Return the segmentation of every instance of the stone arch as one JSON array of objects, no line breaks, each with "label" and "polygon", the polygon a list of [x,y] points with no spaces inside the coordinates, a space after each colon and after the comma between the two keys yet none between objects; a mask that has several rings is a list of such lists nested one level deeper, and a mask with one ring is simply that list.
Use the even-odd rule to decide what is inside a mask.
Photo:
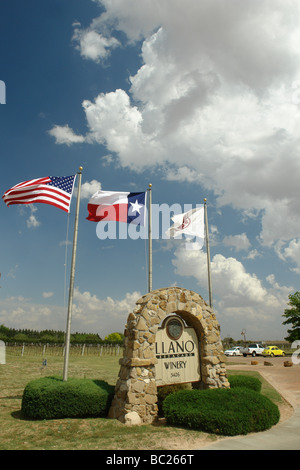
[{"label": "stone arch", "polygon": [[166,316],[172,313],[179,315],[187,324],[195,329],[200,343],[201,381],[193,385],[199,388],[224,388],[229,387],[225,365],[225,357],[223,353],[220,335],[220,328],[213,311],[200,295],[187,289],[176,287],[169,287],[152,291],[139,299],[133,311],[129,314],[125,328],[125,345],[123,357],[120,361],[119,377],[116,385],[114,398],[109,413],[109,417],[118,419],[124,423],[133,411],[139,422],[150,423],[157,417],[157,388],[155,378],[155,365],[157,361],[155,354],[155,338],[159,325]]}]

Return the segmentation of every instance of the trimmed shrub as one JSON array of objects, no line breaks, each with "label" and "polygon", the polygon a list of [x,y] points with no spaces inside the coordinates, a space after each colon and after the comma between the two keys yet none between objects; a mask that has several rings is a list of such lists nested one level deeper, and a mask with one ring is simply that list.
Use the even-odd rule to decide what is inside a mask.
[{"label": "trimmed shrub", "polygon": [[159,386],[157,389],[157,393],[158,403],[157,401],[158,408],[158,412],[160,416],[163,414],[162,409],[163,402],[167,396],[173,393],[175,393],[181,390],[191,389],[191,384],[187,383],[188,384],[175,384],[163,386]]},{"label": "trimmed shrub", "polygon": [[46,377],[29,382],[24,390],[22,401],[22,411],[26,417],[33,419],[46,419],[73,418],[93,416],[104,417],[107,415],[114,393],[114,387],[101,380],[81,379],[71,378],[65,381],[57,377]]},{"label": "trimmed shrub", "polygon": [[250,389],[237,387],[232,389],[184,390],[183,390],[166,397],[163,403],[163,411],[168,424],[182,426],[210,433],[231,436],[261,431],[268,429],[278,422],[280,416],[278,407],[266,397]]},{"label": "trimmed shrub", "polygon": [[250,376],[242,375],[229,375],[228,378],[229,383],[231,388],[242,387],[254,390],[254,391],[259,392],[261,391],[262,384],[260,380],[258,378]]}]

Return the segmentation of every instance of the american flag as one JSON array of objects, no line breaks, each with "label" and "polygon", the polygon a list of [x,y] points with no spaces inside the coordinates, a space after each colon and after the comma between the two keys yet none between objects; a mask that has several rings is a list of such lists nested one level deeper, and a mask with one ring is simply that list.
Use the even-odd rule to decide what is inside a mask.
[{"label": "american flag", "polygon": [[49,176],[26,181],[20,183],[7,190],[2,197],[7,206],[14,204],[20,204],[43,203],[52,205],[61,209],[69,213],[71,201],[76,175],[63,177]]}]

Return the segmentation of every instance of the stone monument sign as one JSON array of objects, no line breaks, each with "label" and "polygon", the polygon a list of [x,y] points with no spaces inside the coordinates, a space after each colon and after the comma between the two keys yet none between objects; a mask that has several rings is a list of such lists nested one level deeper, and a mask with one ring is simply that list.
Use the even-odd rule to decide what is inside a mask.
[{"label": "stone monument sign", "polygon": [[157,404],[157,387],[169,383],[193,382],[193,387],[202,389],[219,387],[226,388],[230,386],[228,381],[220,335],[220,327],[212,310],[199,294],[183,288],[175,287],[170,287],[152,291],[139,299],[133,311],[129,314],[124,332],[125,342],[123,357],[120,361],[119,377],[116,385],[114,398],[109,411],[109,417],[118,419],[122,422],[151,423],[157,418],[158,409]]}]

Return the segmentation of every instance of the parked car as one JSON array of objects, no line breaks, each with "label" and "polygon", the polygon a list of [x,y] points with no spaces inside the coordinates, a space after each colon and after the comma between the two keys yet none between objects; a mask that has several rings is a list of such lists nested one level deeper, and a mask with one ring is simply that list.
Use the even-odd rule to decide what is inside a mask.
[{"label": "parked car", "polygon": [[265,348],[262,354],[264,357],[269,356],[273,357],[274,356],[285,356],[285,352],[277,347],[278,346],[267,346],[269,347]]},{"label": "parked car", "polygon": [[225,351],[224,354],[227,356],[233,356],[242,355],[241,350],[240,352],[241,348],[240,346],[235,346],[237,347],[233,347]]},{"label": "parked car", "polygon": [[249,344],[246,348],[242,348],[241,351],[241,352],[245,358],[247,355],[251,355],[254,357],[257,355],[262,355],[264,348],[265,347],[258,343],[251,343],[253,344]]}]

